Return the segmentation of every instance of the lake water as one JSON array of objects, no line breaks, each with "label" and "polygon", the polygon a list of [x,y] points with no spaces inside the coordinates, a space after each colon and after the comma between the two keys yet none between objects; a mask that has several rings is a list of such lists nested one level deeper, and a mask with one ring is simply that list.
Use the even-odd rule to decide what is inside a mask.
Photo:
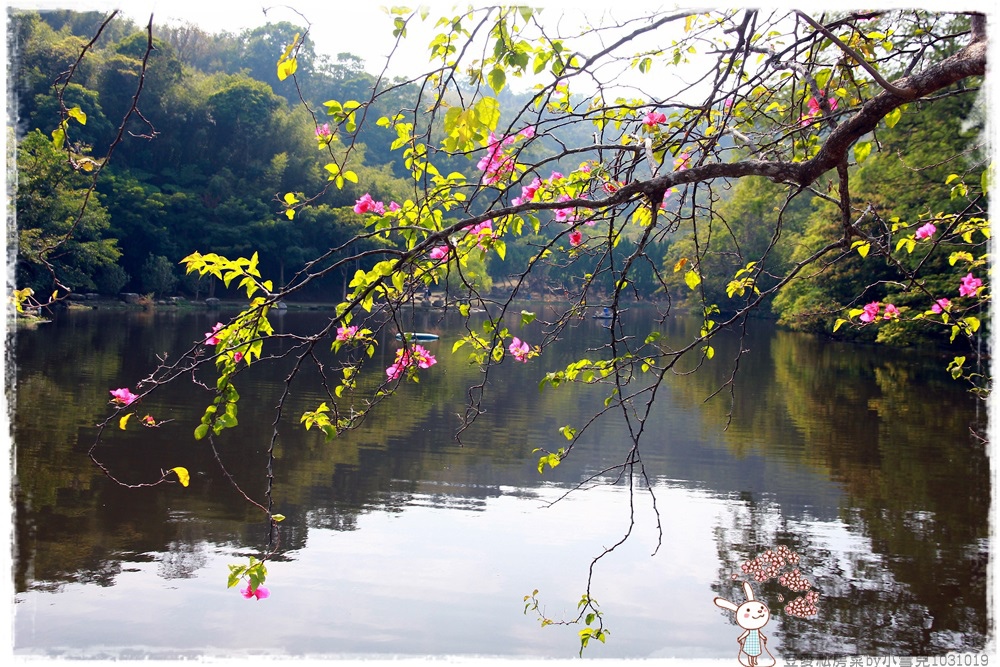
[{"label": "lake water", "polygon": [[[482,416],[455,442],[467,388],[482,378],[451,345],[462,332],[460,320],[425,311],[407,325],[441,334],[429,347],[439,362],[374,411],[360,429],[327,442],[297,421],[324,398],[306,375],[291,386],[276,451],[273,511],[283,513],[282,550],[268,565],[268,600],[247,600],[227,583],[228,568],[267,547],[267,525],[222,476],[206,443],[191,436],[212,394],[187,383],[162,388],[142,402],[141,411],[170,422],[154,429],[109,430],[95,451],[119,479],[132,482],[155,480],[160,470],[185,465],[192,482],[128,490],[112,483],[86,456],[108,414],[108,390],[134,384],[156,367],[158,355],[178,356],[228,313],[160,310],[151,312],[71,311],[15,337],[12,421],[15,448],[14,655],[96,658],[484,656],[574,658],[579,648],[576,625],[543,627],[523,601],[535,588],[546,616],[573,619],[593,560],[632,529],[628,540],[595,563],[590,591],[610,632],[607,644],[591,643],[585,658],[735,659],[740,628],[712,600],[717,595],[742,603],[742,563],[782,544],[799,555],[798,568],[819,594],[816,615],[802,618],[782,610],[794,595],[773,580],[753,586],[773,614],[764,629],[768,650],[778,658],[860,655],[924,655],[982,651],[994,629],[987,609],[991,480],[987,448],[971,431],[986,429],[986,410],[945,372],[942,357],[831,342],[752,324],[733,390],[705,400],[729,379],[739,340],[722,336],[714,359],[696,373],[670,378],[661,389],[639,445],[650,487],[613,480],[631,445],[621,414],[610,413],[593,425],[561,466],[539,475],[535,448],[565,446],[559,426],[580,426],[602,408],[607,388],[568,386],[538,392],[541,376],[599,346],[606,333],[599,320],[585,319],[529,364],[505,363],[490,372]],[[228,470],[253,498],[263,499],[267,448],[288,364],[282,361],[239,376],[240,424],[217,440]],[[292,311],[271,316],[277,333],[307,333],[328,319],[322,311]],[[697,332],[698,323],[677,318],[659,327],[668,343]],[[650,312],[632,307],[624,323],[642,337],[655,326]],[[392,361],[395,341],[384,339],[375,355],[379,372]],[[538,322],[514,332],[533,344],[542,336]]]}]

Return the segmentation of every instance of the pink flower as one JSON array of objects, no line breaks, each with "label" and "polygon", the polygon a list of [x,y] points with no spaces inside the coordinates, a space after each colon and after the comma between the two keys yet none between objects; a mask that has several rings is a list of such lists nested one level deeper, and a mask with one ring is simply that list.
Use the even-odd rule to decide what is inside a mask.
[{"label": "pink flower", "polygon": [[528,126],[521,130],[518,134],[521,138],[529,139],[535,136],[535,128],[532,126]]},{"label": "pink flower", "polygon": [[262,586],[258,586],[255,590],[251,588],[252,584],[248,583],[246,588],[241,590],[243,597],[247,599],[255,598],[259,600],[267,598],[270,594],[268,589]]},{"label": "pink flower", "polygon": [[889,320],[893,319],[897,319],[900,315],[900,311],[895,305],[891,304],[887,304],[885,307],[884,319]]},{"label": "pink flower", "polygon": [[[491,239],[493,233],[491,220],[486,220],[468,228],[467,236],[478,237],[484,236]],[[486,248],[483,244],[482,239],[478,239],[477,244],[479,248],[485,250]]]},{"label": "pink flower", "polygon": [[934,224],[928,222],[920,227],[919,227],[914,235],[917,240],[923,240],[932,237],[936,232],[936,228]]},{"label": "pink flower", "polygon": [[550,184],[562,179],[565,178],[563,174],[557,171],[553,171],[550,176],[548,180]]},{"label": "pink flower", "polygon": [[569,239],[571,246],[576,247],[581,244],[583,239],[581,231],[572,231],[569,235]]},{"label": "pink flower", "polygon": [[413,345],[413,356],[420,368],[428,368],[437,363],[435,357],[426,349],[420,345]]},{"label": "pink flower", "polygon": [[652,129],[658,125],[666,122],[666,118],[665,114],[656,112],[652,110],[650,110],[643,119],[643,123],[647,128]]},{"label": "pink flower", "polygon": [[616,192],[625,185],[622,181],[615,182],[608,181],[602,184],[602,188],[606,193],[611,194]]},{"label": "pink flower", "polygon": [[525,363],[527,363],[530,351],[530,347],[526,342],[521,341],[518,337],[514,336],[508,348],[510,352],[516,360]]},{"label": "pink flower", "polygon": [[224,325],[220,321],[213,326],[212,331],[204,334],[205,338],[204,340],[204,344],[209,346],[216,345],[220,342],[218,337],[216,335],[217,332],[222,329]]},{"label": "pink flower", "polygon": [[120,389],[110,390],[112,396],[113,402],[123,406],[127,406],[137,400],[138,396],[134,394],[127,388],[118,388]]},{"label": "pink flower", "polygon": [[951,304],[949,299],[943,298],[937,300],[931,308],[932,312],[937,313],[941,313],[949,309]]},{"label": "pink flower", "polygon": [[504,146],[511,144],[516,138],[512,136],[499,140],[492,131],[489,136],[489,142],[486,155],[481,158],[477,164],[477,168],[483,172],[482,183],[493,185],[514,172],[514,160],[504,152]]},{"label": "pink flower", "polygon": [[516,206],[532,200],[535,194],[542,184],[542,181],[537,176],[527,185],[522,187],[521,196],[514,198],[511,202],[512,205]]},{"label": "pink flower", "polygon": [[351,326],[342,326],[338,328],[336,338],[337,341],[346,342],[351,340],[358,334],[359,327],[353,325]]},{"label": "pink flower", "polygon": [[143,425],[151,427],[156,426],[156,422],[152,416],[147,414],[143,417],[141,421]]},{"label": "pink flower", "polygon": [[238,351],[234,353],[234,359],[235,363],[239,363],[243,360],[244,356],[242,352]]},{"label": "pink flower", "polygon": [[[806,102],[810,113],[804,114],[800,120],[800,124],[804,126],[809,124],[813,118],[821,115],[822,109],[820,102],[814,97],[812,97]],[[828,103],[831,111],[835,111],[838,107],[838,102],[836,98],[829,98]]]},{"label": "pink flower", "polygon": [[685,152],[678,155],[674,162],[674,170],[678,171],[687,170],[690,160],[690,154]]},{"label": "pink flower", "polygon": [[[574,207],[568,207],[566,208],[555,209],[555,219],[560,222],[572,222],[576,219]],[[563,194],[556,200],[560,202],[568,201],[572,198],[569,195]]]},{"label": "pink flower", "polygon": [[316,127],[315,133],[318,139],[322,140],[327,141],[332,137],[332,134],[328,123]]},{"label": "pink flower", "polygon": [[401,206],[396,202],[395,201],[391,201],[389,205],[388,209],[390,212],[394,212],[400,210]]},{"label": "pink flower", "polygon": [[384,215],[384,204],[380,201],[374,201],[369,193],[366,193],[357,201],[353,209],[355,213],[361,214],[368,213],[375,213],[378,215]]},{"label": "pink flower", "polygon": [[982,281],[969,272],[961,281],[961,285],[959,289],[960,296],[975,296],[978,290],[982,285]]},{"label": "pink flower", "polygon": [[415,365],[420,368],[426,369],[436,364],[436,359],[427,349],[420,345],[413,345],[412,350],[400,349],[396,351],[396,355],[395,362],[386,369],[386,374],[390,380],[395,380],[399,378],[406,368]]},{"label": "pink flower", "polygon": [[734,101],[732,97],[727,97],[724,102],[724,108],[727,112],[728,111],[732,108]]},{"label": "pink flower", "polygon": [[863,307],[864,312],[861,314],[859,319],[864,322],[873,322],[878,316],[880,306],[880,302],[871,302]]},{"label": "pink flower", "polygon": [[662,210],[666,210],[667,206],[667,201],[670,197],[674,189],[672,188],[667,190],[664,194],[663,199],[660,204],[659,208]]},{"label": "pink flower", "polygon": [[447,258],[449,253],[449,248],[446,246],[437,246],[430,251],[429,255],[430,259],[435,260],[443,260]]}]

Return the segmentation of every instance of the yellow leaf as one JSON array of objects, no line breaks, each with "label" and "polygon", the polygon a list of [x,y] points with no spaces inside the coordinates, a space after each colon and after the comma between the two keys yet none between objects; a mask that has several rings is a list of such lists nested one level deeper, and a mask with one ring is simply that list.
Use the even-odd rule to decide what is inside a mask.
[{"label": "yellow leaf", "polygon": [[75,106],[66,112],[69,116],[77,120],[81,125],[86,125],[87,119],[86,113],[82,111],[79,106]]},{"label": "yellow leaf", "polygon": [[685,282],[689,288],[689,289],[694,290],[701,282],[701,278],[695,270],[689,270],[685,276]]},{"label": "yellow leaf", "polygon": [[680,271],[684,267],[688,261],[687,257],[683,257],[678,260],[673,269],[675,273]]},{"label": "yellow leaf", "polygon": [[278,64],[277,73],[278,78],[282,81],[296,72],[297,68],[297,60],[294,58],[290,58]]},{"label": "yellow leaf", "polygon": [[132,415],[132,412],[122,417],[119,422],[119,428],[125,431],[127,423]]},{"label": "yellow leaf", "polygon": [[171,470],[177,474],[178,480],[182,486],[186,487],[189,485],[190,477],[189,473],[187,469],[183,467],[176,467],[171,469]]}]

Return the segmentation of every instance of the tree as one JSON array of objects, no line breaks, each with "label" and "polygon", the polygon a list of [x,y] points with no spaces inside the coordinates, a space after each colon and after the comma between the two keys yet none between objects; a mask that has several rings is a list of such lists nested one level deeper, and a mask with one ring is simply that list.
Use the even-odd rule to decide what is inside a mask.
[{"label": "tree", "polygon": [[109,224],[107,209],[91,199],[91,191],[87,189],[89,179],[84,174],[74,171],[49,139],[36,130],[27,136],[18,148],[18,163],[20,167],[20,181],[16,196],[18,217],[17,282],[22,286],[44,293],[52,284],[66,291],[98,288],[91,276],[113,269],[120,255],[116,239],[107,235]]},{"label": "tree", "polygon": [[[385,200],[366,192],[353,206],[367,227],[345,242],[325,249],[280,285],[262,275],[258,253],[236,258],[195,251],[183,260],[189,273],[214,277],[246,293],[248,307],[183,354],[171,355],[141,383],[139,395],[120,389],[118,409],[101,425],[94,447],[143,397],[206,366],[216,370],[216,393],[193,432],[212,446],[229,428],[238,428],[238,375],[279,356],[295,358],[284,396],[307,364],[322,373],[324,400],[299,418],[329,438],[363,425],[366,415],[403,383],[433,372],[434,359],[416,342],[404,340],[375,388],[357,382],[372,356],[377,332],[398,328],[396,314],[427,286],[444,284],[463,315],[481,308],[487,315],[455,348],[481,367],[483,382],[469,389],[469,406],[455,436],[472,427],[487,396],[490,367],[506,361],[545,362],[545,350],[587,306],[597,286],[608,285],[599,303],[613,309],[602,354],[550,370],[542,384],[547,391],[580,382],[607,387],[606,409],[621,411],[631,439],[618,464],[602,472],[637,486],[649,481],[642,456],[645,420],[655,406],[656,390],[682,359],[715,364],[712,337],[725,328],[739,327],[781,289],[812,272],[849,261],[885,262],[901,273],[893,289],[914,296],[909,310],[877,300],[842,314],[835,327],[874,328],[900,317],[921,319],[971,342],[984,333],[975,310],[990,299],[984,247],[989,234],[983,158],[967,151],[939,156],[954,165],[945,179],[960,207],[919,225],[870,202],[855,186],[858,165],[880,151],[880,135],[898,124],[908,106],[976,95],[986,68],[986,17],[907,11],[877,11],[822,15],[741,10],[695,14],[641,13],[622,23],[581,24],[576,33],[527,8],[482,7],[440,21],[417,103],[377,118],[371,111],[403,85],[376,80],[367,99],[329,100],[314,116],[328,184],[321,193],[284,192],[281,214],[293,222],[337,192],[358,184],[356,136],[367,123],[390,129],[410,177],[405,200]],[[679,350],[660,346],[654,326],[644,339],[625,336],[614,313],[628,301],[648,299],[650,282],[671,288],[657,256],[680,235],[688,249],[665,269],[681,277],[704,321],[699,333]],[[269,353],[269,309],[327,276],[353,276],[328,325],[280,353]],[[235,154],[245,151],[274,109],[267,87],[238,81],[210,102]],[[545,322],[546,340],[532,349],[515,339],[517,324],[537,317],[514,300],[537,274],[578,271],[561,315]],[[252,502],[273,530],[261,557],[231,568],[230,586],[248,578],[250,591],[261,589],[282,519],[269,492]],[[733,226],[722,195],[733,182],[772,181],[778,204],[769,210],[738,187],[730,206],[743,219]],[[557,466],[594,422],[593,415],[570,415],[563,449],[540,452],[539,471]],[[808,246],[792,254],[780,243],[783,231],[800,223],[804,197],[823,202],[811,221],[819,232],[800,237]],[[581,647],[607,635],[588,580],[579,611]],[[501,262],[520,257],[498,295],[487,292],[477,277],[484,257]],[[921,258],[947,253],[953,273],[935,285],[924,282]],[[531,101],[503,110],[500,95],[517,79],[532,79]],[[295,78],[301,39],[292,39],[277,59],[279,79]],[[393,31],[401,40],[422,15],[394,9]],[[286,401],[278,402],[265,467],[277,465],[274,448]],[[338,352],[338,365],[324,368],[312,353],[321,344]],[[987,390],[990,379],[968,373],[957,357],[950,370]],[[474,177],[438,167],[460,160],[476,165]],[[188,480],[181,465],[148,484]],[[530,595],[527,609],[540,609]]]}]

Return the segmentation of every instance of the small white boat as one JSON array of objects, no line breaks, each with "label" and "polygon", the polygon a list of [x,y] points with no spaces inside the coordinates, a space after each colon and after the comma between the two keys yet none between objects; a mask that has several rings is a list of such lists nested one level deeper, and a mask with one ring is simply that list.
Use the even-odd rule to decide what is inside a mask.
[{"label": "small white boat", "polygon": [[397,340],[403,340],[404,335],[407,341],[422,342],[429,342],[438,340],[439,336],[437,334],[421,332],[406,332],[404,333],[397,333],[395,336]]}]

